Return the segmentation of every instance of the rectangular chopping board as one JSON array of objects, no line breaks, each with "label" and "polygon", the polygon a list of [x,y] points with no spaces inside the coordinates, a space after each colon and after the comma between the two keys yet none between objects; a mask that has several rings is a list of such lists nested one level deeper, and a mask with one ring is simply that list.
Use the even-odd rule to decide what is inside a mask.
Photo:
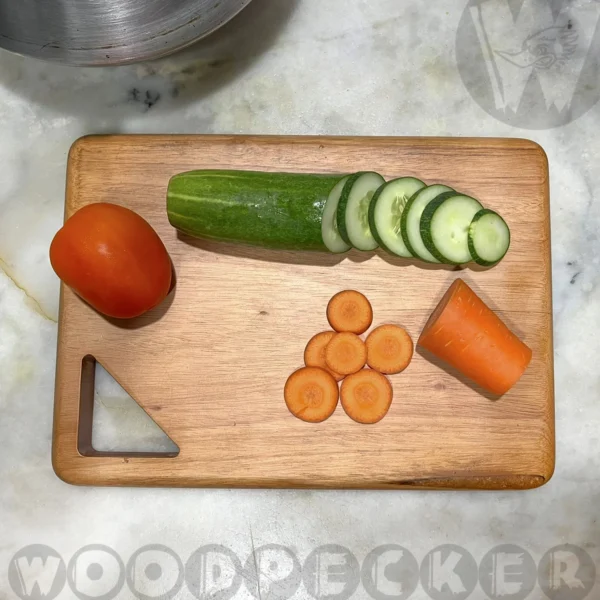
[{"label": "rectangular chopping board", "polygon": [[[158,231],[172,258],[177,280],[174,291],[160,307],[135,321],[116,324],[99,315],[63,285],[61,291],[52,465],[59,476],[68,483],[94,485],[221,487],[527,489],[547,483],[554,469],[554,406],[548,165],[545,153],[536,143],[520,139],[414,138],[367,138],[170,135],[166,136],[91,136],[76,141],[69,155],[65,218],[90,202],[116,202],[141,214]],[[192,239],[177,233],[166,219],[166,189],[170,177],[180,172],[204,168],[327,173],[346,173],[374,169],[388,179],[413,175],[429,183],[443,183],[475,197],[504,216],[512,231],[512,246],[506,258],[494,269],[424,266],[379,252],[341,255],[277,251]],[[374,324],[395,323],[405,326],[415,341],[431,312],[454,279],[461,276],[533,350],[533,362],[519,383],[501,399],[492,398],[417,352],[407,371],[391,377],[395,398],[387,417],[374,426],[359,425],[348,418],[341,407],[324,424],[307,424],[290,415],[283,400],[283,386],[289,374],[302,365],[304,344],[317,332],[329,329],[324,312],[329,298],[342,289],[358,289],[370,299],[374,310]],[[91,439],[95,361],[99,361],[179,447],[177,454],[95,452]]]}]

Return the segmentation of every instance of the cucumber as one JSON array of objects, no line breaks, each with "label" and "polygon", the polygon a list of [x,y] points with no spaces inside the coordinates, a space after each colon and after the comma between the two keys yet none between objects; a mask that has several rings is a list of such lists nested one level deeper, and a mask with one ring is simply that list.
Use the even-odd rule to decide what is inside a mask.
[{"label": "cucumber", "polygon": [[387,182],[378,189],[371,203],[369,211],[369,222],[375,238],[379,245],[391,253],[403,257],[409,258],[413,256],[405,244],[401,231],[401,221],[406,204],[413,195],[426,186],[423,182],[415,178],[409,177],[404,177]]},{"label": "cucumber", "polygon": [[434,255],[429,252],[422,240],[420,230],[420,223],[421,217],[427,205],[439,195],[445,192],[454,191],[450,187],[439,184],[435,184],[421,189],[409,199],[402,214],[401,221],[401,231],[404,242],[409,252],[414,256],[427,262],[436,263],[440,262]]},{"label": "cucumber", "polygon": [[243,171],[203,170],[184,173],[174,176],[169,182],[167,196],[167,212],[170,223],[179,230],[194,237],[241,243],[275,249],[328,251],[322,236],[322,217],[329,195],[344,175],[296,174]]},{"label": "cucumber", "polygon": [[452,264],[464,264],[471,261],[471,256],[468,245],[468,233],[473,218],[483,207],[476,199],[451,191],[440,195],[430,202],[423,212],[420,223],[421,237],[426,247],[440,262]]},{"label": "cucumber", "polygon": [[504,258],[510,246],[510,231],[506,223],[499,214],[489,209],[483,209],[475,214],[469,228],[468,235],[468,244],[470,253],[473,260],[478,264],[484,266],[492,266]]},{"label": "cucumber", "polygon": [[323,213],[322,222],[322,234],[323,242],[332,253],[342,253],[348,251],[352,246],[346,243],[340,235],[337,222],[337,211],[340,199],[345,185],[349,178],[344,176],[336,185],[330,193]]},{"label": "cucumber", "polygon": [[360,172],[348,178],[344,187],[338,207],[337,221],[340,234],[344,241],[359,250],[368,251],[376,249],[378,245],[369,226],[369,206],[376,191],[385,181],[382,176],[374,172]]}]

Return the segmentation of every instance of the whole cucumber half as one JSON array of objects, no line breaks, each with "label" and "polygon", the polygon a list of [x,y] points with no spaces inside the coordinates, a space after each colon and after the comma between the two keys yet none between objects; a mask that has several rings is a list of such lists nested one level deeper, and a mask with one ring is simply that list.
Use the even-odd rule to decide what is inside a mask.
[{"label": "whole cucumber half", "polygon": [[328,251],[322,237],[322,221],[324,209],[331,192],[345,175],[302,174],[215,170],[199,170],[176,175],[169,182],[167,196],[167,213],[171,225],[190,236],[207,239],[241,243],[273,249]]}]

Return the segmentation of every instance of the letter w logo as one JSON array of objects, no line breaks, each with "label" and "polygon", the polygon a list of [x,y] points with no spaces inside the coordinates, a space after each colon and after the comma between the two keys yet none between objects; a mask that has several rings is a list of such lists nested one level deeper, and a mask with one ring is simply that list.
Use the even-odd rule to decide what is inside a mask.
[{"label": "letter w logo", "polygon": [[[537,0],[525,0],[515,17],[507,0],[485,0],[469,8],[484,58],[493,93],[496,109],[518,113],[528,89],[528,102],[535,104],[534,109],[561,112],[570,107],[584,65],[593,40],[600,14],[600,4],[595,2],[568,3],[554,15],[549,3]],[[537,80],[538,87],[530,87],[533,80]]]},{"label": "letter w logo", "polygon": [[16,568],[20,579],[22,591],[28,597],[34,597],[34,595],[46,598],[49,593],[56,578],[60,563],[60,559],[56,557],[50,556],[43,561],[39,556],[30,561],[24,557],[19,558],[16,562]]},{"label": "letter w logo", "polygon": [[9,582],[12,589],[18,597],[24,600],[53,600],[64,587],[66,580],[66,569],[64,561],[53,549],[42,545],[33,545],[22,549],[17,553],[9,564],[8,575]]}]

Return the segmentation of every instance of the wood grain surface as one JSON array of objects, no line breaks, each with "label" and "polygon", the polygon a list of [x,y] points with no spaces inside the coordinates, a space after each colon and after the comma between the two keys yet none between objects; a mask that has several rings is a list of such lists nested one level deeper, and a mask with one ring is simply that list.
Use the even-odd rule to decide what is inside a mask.
[{"label": "wood grain surface", "polygon": [[[518,139],[181,136],[101,136],[79,139],[70,150],[65,217],[87,204],[103,201],[125,205],[144,216],[162,237],[173,259],[177,286],[164,304],[145,316],[128,323],[111,322],[95,312],[63,285],[61,295],[52,464],[59,476],[69,483],[96,485],[347,488],[435,488],[524,489],[547,483],[554,470],[554,407],[548,166],[544,151],[533,142]],[[480,199],[485,206],[502,212],[512,231],[512,246],[505,260],[493,269],[422,266],[378,252],[343,255],[272,251],[192,239],[178,234],[168,223],[165,202],[168,179],[178,172],[206,168],[341,173],[375,169],[387,178],[409,175],[448,185]],[[327,422],[311,426],[289,415],[281,394],[288,375],[301,365],[305,343],[317,332],[328,329],[324,308],[333,293],[352,287],[366,294],[374,308],[374,326],[387,322],[402,324],[416,340],[427,318],[449,285],[460,275],[534,351],[531,366],[516,387],[502,398],[492,398],[419,352],[405,373],[390,377],[396,394],[388,416],[377,425],[367,426],[351,422],[340,406]],[[91,441],[94,360],[99,361],[181,449],[177,455],[115,454],[94,451]]]}]

